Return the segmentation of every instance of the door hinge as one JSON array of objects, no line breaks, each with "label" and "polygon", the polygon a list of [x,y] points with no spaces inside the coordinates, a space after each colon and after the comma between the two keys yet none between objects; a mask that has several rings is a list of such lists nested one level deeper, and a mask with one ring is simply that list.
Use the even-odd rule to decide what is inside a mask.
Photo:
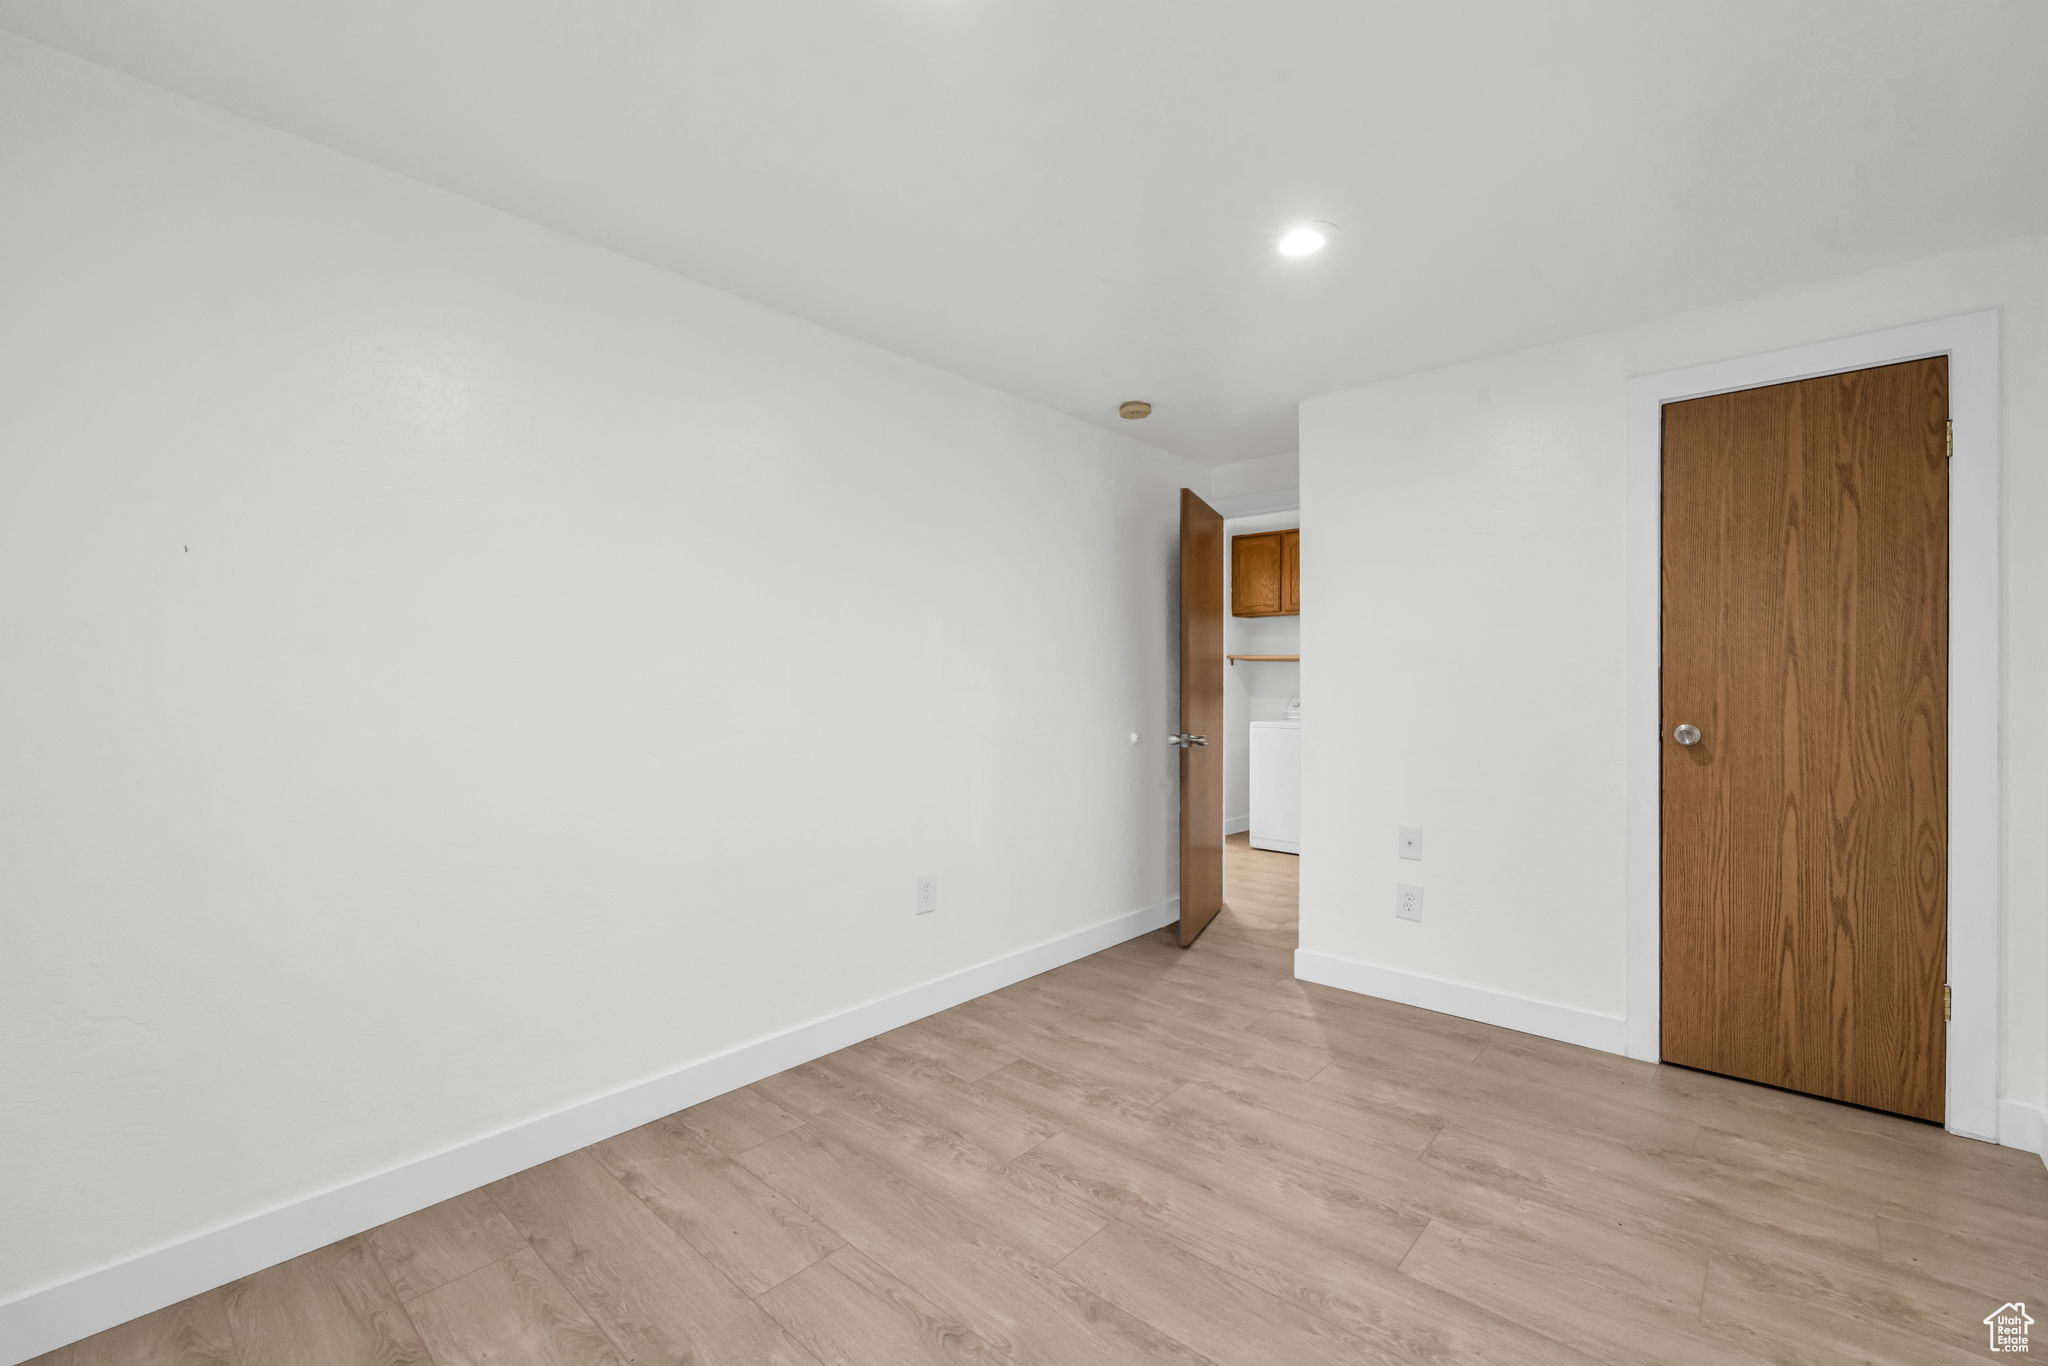
[{"label": "door hinge", "polygon": [[1954,427],[1953,420],[1948,420],[1945,425],[1945,458],[1952,460],[1954,452]]},{"label": "door hinge", "polygon": [[1944,984],[1943,993],[1944,1021],[1952,1021],[1952,988]]}]

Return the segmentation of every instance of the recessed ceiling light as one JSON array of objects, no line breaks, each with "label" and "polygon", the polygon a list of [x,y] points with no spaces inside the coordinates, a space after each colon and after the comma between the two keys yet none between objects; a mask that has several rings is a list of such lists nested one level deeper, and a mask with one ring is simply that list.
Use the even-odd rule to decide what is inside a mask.
[{"label": "recessed ceiling light", "polygon": [[1336,229],[1334,224],[1323,222],[1310,222],[1291,228],[1278,239],[1277,248],[1281,254],[1292,257],[1307,256],[1320,251],[1327,243],[1329,237]]},{"label": "recessed ceiling light", "polygon": [[1119,410],[1120,417],[1129,420],[1138,420],[1149,416],[1152,411],[1152,406],[1149,402],[1140,400],[1131,400],[1121,404]]}]

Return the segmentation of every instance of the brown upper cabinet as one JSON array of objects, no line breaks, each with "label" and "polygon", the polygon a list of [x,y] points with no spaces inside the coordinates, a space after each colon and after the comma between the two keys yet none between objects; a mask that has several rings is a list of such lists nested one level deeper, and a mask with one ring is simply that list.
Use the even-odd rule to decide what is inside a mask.
[{"label": "brown upper cabinet", "polygon": [[1231,555],[1232,587],[1232,614],[1239,616],[1298,615],[1300,610],[1299,575],[1299,529],[1232,536]]},{"label": "brown upper cabinet", "polygon": [[1299,614],[1300,609],[1299,554],[1299,529],[1290,529],[1282,532],[1282,593],[1283,601],[1282,614]]}]

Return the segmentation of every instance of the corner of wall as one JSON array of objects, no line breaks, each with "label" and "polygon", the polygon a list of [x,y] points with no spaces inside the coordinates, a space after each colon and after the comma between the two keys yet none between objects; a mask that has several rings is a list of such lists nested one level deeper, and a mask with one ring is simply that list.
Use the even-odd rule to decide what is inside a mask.
[{"label": "corner of wall", "polygon": [[1298,948],[1295,957],[1295,975],[1298,979],[1601,1051],[1626,1055],[1625,1020],[1545,1001]]}]

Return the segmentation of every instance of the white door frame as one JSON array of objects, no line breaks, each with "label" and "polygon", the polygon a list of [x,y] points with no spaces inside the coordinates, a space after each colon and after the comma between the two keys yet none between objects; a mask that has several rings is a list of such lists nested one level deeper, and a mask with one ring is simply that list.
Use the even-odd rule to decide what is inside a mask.
[{"label": "white door frame", "polygon": [[1628,938],[1627,1053],[1638,1059],[1660,1060],[1661,866],[1660,717],[1662,407],[1670,402],[1936,356],[1949,356],[1949,400],[1955,440],[1950,470],[1948,748],[1948,969],[1954,1008],[1947,1035],[1945,1125],[1953,1133],[1996,1142],[1999,1074],[2000,804],[1999,740],[2000,664],[2000,317],[1993,309],[1637,378],[1629,382],[1630,505],[1628,631]]}]

